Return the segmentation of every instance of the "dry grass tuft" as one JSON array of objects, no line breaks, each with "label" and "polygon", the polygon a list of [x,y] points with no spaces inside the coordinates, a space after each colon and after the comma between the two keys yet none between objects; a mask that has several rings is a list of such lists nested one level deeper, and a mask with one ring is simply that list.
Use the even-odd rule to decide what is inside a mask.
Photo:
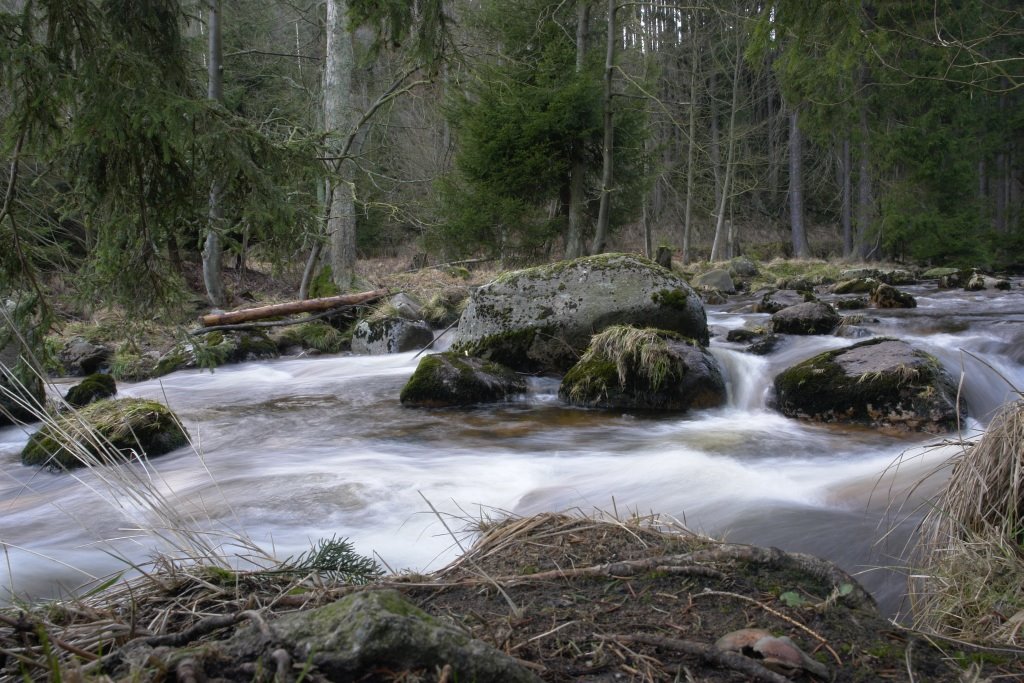
[{"label": "dry grass tuft", "polygon": [[658,389],[671,372],[674,358],[662,333],[652,328],[637,328],[630,326],[623,325],[610,327],[592,338],[590,346],[580,362],[585,362],[594,358],[606,358],[615,364],[620,384],[625,385],[633,374],[648,380],[654,390]]},{"label": "dry grass tuft", "polygon": [[912,579],[910,590],[915,612],[915,626],[923,630],[972,642],[1018,645],[1024,642],[1024,498],[1024,402],[1017,401],[1004,407],[991,422],[985,434],[974,444],[966,447],[953,466],[949,481],[922,523],[921,534],[915,553],[919,570]]}]

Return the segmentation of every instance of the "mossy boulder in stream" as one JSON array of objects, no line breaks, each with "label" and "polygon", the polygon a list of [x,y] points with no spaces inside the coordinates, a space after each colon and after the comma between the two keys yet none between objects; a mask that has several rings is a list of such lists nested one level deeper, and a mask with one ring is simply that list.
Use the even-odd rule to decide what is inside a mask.
[{"label": "mossy boulder in stream", "polygon": [[27,465],[44,465],[53,468],[73,468],[85,465],[84,460],[94,459],[99,463],[106,464],[131,457],[133,452],[144,453],[150,457],[161,455],[188,443],[188,435],[173,412],[161,403],[139,398],[101,400],[90,404],[78,411],[57,417],[32,435],[21,454],[22,462]]},{"label": "mossy boulder in stream", "polygon": [[423,358],[400,394],[400,400],[403,405],[411,407],[436,407],[463,406],[504,400],[509,397],[526,391],[526,381],[513,371],[499,364],[474,357],[445,352]]},{"label": "mossy boulder in stream", "polygon": [[705,311],[700,299],[680,276],[642,257],[625,254],[603,254],[507,273],[475,291],[462,315],[452,346],[453,350],[495,361],[521,372],[564,372],[576,362],[588,346],[593,335],[613,325],[630,324],[668,330],[707,344],[708,334]]},{"label": "mossy boulder in stream", "polygon": [[772,315],[772,329],[776,333],[803,335],[828,334],[834,331],[841,321],[840,317],[830,305],[822,302],[813,301],[799,304],[782,309]]},{"label": "mossy boulder in stream", "polygon": [[847,422],[906,431],[947,431],[955,427],[960,413],[956,399],[956,386],[934,357],[901,341],[888,338],[876,338],[842,349],[822,353],[786,370],[775,377],[774,386],[778,408],[787,416],[826,422]]},{"label": "mossy boulder in stream", "polygon": [[702,345],[671,332],[616,325],[595,336],[584,357],[564,376],[558,395],[571,404],[604,408],[651,410],[683,410],[713,407],[723,404],[726,398],[726,390],[721,371],[715,359]]},{"label": "mossy boulder in stream", "polygon": [[96,401],[114,396],[117,392],[116,383],[111,374],[95,373],[84,378],[80,383],[73,386],[67,393],[64,398],[68,405],[77,408],[83,407]]},{"label": "mossy boulder in stream", "polygon": [[881,284],[871,293],[870,300],[872,305],[878,308],[915,308],[917,305],[916,299],[911,295],[901,291],[891,285]]},{"label": "mossy boulder in stream", "polygon": [[433,331],[425,321],[414,321],[398,316],[360,321],[356,327],[352,338],[351,347],[353,353],[364,355],[378,355],[403,352],[422,349],[430,345],[434,340]]}]

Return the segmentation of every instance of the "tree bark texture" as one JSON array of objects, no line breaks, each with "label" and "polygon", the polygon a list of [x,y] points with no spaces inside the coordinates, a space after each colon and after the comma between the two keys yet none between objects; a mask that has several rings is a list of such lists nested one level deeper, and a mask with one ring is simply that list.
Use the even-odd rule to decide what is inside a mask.
[{"label": "tree bark texture", "polygon": [[[568,212],[568,225],[566,237],[565,258],[570,259],[584,255],[583,230],[583,208],[586,188],[585,183],[586,166],[584,162],[582,149],[577,149],[570,170]],[[577,74],[582,73],[585,62],[590,19],[590,0],[579,0],[577,8],[576,49],[576,58],[575,69]]]},{"label": "tree bark texture", "polygon": [[[208,202],[208,221],[202,258],[204,283],[210,303],[215,306],[224,306],[226,299],[223,285],[222,268],[222,247],[219,232],[223,218],[223,208],[221,202],[221,196],[223,192],[223,181],[216,177],[211,183]],[[209,0],[208,21],[208,98],[217,102],[223,102],[223,75],[221,29],[221,0]]]},{"label": "tree bark texture", "polygon": [[738,99],[740,67],[743,57],[741,48],[737,41],[732,86],[732,93],[728,135],[728,143],[727,156],[724,169],[722,171],[721,191],[717,208],[715,235],[710,260],[714,261],[722,259],[726,240],[726,226],[725,215],[726,207],[730,192],[730,184],[734,171],[734,156],[736,144],[735,124],[738,105]]},{"label": "tree bark texture", "polygon": [[850,139],[847,135],[842,138],[841,147],[840,169],[841,191],[841,220],[843,243],[843,254],[846,259],[853,255],[852,208],[852,175],[851,160]]},{"label": "tree bark texture", "polygon": [[805,228],[802,171],[802,139],[799,124],[799,107],[795,107],[789,115],[789,198],[791,237],[794,256],[798,258],[807,258],[810,254]]},{"label": "tree bark texture", "polygon": [[334,308],[363,304],[387,296],[388,290],[380,289],[355,294],[351,294],[289,302],[225,313],[219,313],[209,314],[201,317],[200,321],[203,326],[209,326],[239,323],[292,314],[330,310]]},{"label": "tree bark texture", "polygon": [[[346,0],[326,0],[326,43],[324,85],[324,121],[327,132],[332,136],[337,150],[349,134],[352,123],[352,109],[354,58],[352,37],[347,27],[348,4]],[[355,277],[356,251],[356,228],[354,170],[349,160],[342,158],[336,161],[335,173],[332,179],[332,191],[328,192],[329,202],[327,225],[333,281],[343,292],[352,287]]]},{"label": "tree bark texture", "polygon": [[603,100],[603,140],[601,193],[598,218],[591,253],[595,254],[602,253],[605,249],[609,230],[611,197],[613,176],[614,125],[612,107],[612,90],[614,70],[615,44],[617,38],[615,20],[616,0],[608,0],[608,18]]}]

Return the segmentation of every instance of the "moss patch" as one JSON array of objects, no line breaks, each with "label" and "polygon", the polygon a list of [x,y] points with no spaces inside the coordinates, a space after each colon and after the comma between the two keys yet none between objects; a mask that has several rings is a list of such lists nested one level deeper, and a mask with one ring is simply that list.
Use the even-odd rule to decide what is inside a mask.
[{"label": "moss patch", "polygon": [[113,396],[117,393],[116,382],[110,374],[95,373],[86,377],[78,384],[72,387],[65,396],[65,401],[72,407],[82,407],[95,401]]},{"label": "moss patch", "polygon": [[424,357],[400,393],[400,400],[403,405],[414,407],[438,407],[461,406],[504,400],[513,395],[525,392],[526,388],[525,380],[510,369],[494,362],[449,352]]}]

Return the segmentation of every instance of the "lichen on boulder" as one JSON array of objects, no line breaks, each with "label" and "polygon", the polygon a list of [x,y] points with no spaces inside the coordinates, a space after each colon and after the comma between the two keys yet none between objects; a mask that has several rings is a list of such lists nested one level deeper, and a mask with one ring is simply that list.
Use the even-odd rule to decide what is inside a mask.
[{"label": "lichen on boulder", "polygon": [[934,357],[901,341],[889,338],[876,338],[842,349],[825,352],[791,367],[775,377],[774,385],[777,407],[786,416],[825,422],[858,423],[904,431],[947,431],[955,427],[962,412],[957,405],[955,384]]},{"label": "lichen on boulder", "polygon": [[840,322],[840,317],[830,305],[822,302],[813,301],[799,304],[782,309],[772,315],[772,326],[775,333],[803,335],[828,334],[834,331]]},{"label": "lichen on boulder", "polygon": [[398,316],[375,319],[368,319],[358,322],[352,338],[351,347],[353,353],[363,355],[378,355],[418,350],[430,345],[434,338],[432,328],[424,321],[414,321]]},{"label": "lichen on boulder", "polygon": [[[474,681],[478,683],[539,683],[540,679],[511,656],[424,612],[395,590],[374,590],[354,593],[316,609],[287,614],[271,623],[273,638],[269,643],[266,633],[256,625],[241,629],[221,650],[220,661],[262,662],[265,671],[275,671],[274,652],[281,649],[287,652],[289,660],[305,667],[313,681],[386,680],[380,677],[381,670],[430,673],[432,677],[445,668],[453,681]],[[244,678],[224,674],[228,680]]]},{"label": "lichen on boulder", "polygon": [[668,331],[626,326],[614,326],[595,336],[583,357],[564,377],[559,389],[559,395],[570,404],[602,408],[650,410],[685,410],[715,407],[725,402],[726,389],[720,368],[712,355],[699,343]]},{"label": "lichen on boulder", "polygon": [[20,456],[25,465],[42,465],[54,468],[73,468],[86,465],[89,460],[103,465],[126,459],[135,453],[156,457],[188,443],[188,434],[172,411],[159,402],[136,398],[101,400],[90,404],[78,411],[56,417],[31,436]]},{"label": "lichen on boulder", "polygon": [[526,392],[526,382],[522,377],[511,370],[495,362],[449,352],[424,357],[400,394],[401,405],[412,407],[439,407],[464,406],[505,400],[512,396]]},{"label": "lichen on boulder", "polygon": [[462,315],[452,346],[453,350],[496,361],[522,372],[564,372],[574,364],[587,347],[593,335],[613,325],[630,324],[668,330],[706,344],[708,335],[705,311],[699,298],[682,277],[642,257],[625,254],[603,254],[507,273],[475,291]]}]

